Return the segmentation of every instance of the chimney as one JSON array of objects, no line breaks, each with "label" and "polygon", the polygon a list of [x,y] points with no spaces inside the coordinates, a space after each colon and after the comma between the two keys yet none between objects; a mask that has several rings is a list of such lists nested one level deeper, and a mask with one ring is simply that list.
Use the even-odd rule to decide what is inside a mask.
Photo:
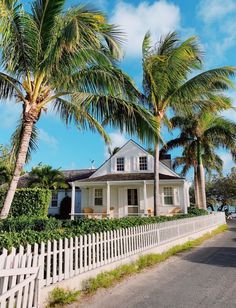
[{"label": "chimney", "polygon": [[171,156],[170,154],[162,154],[160,157],[160,161],[164,164],[169,168],[172,169],[172,165]]}]

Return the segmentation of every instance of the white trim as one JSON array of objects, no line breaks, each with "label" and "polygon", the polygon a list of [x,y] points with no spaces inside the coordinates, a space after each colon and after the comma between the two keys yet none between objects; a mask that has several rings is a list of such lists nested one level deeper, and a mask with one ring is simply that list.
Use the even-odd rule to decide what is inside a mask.
[{"label": "white trim", "polygon": [[[81,187],[100,186],[106,185],[107,181],[97,181],[91,182],[93,181],[85,182],[86,181],[81,182],[77,181],[78,182],[74,182],[77,187]],[[129,185],[138,184],[142,185],[144,180],[129,180],[127,181],[109,181],[110,185],[120,185],[124,186],[124,182],[126,186],[128,183]],[[164,179],[160,180],[160,184],[168,185],[168,183],[173,184],[178,184],[183,183],[188,181],[186,180],[181,178],[179,179]],[[154,180],[146,180],[146,183],[149,184],[154,184]]]},{"label": "white trim", "polygon": [[[92,178],[97,177],[97,174],[101,168],[102,167],[110,161],[112,160],[110,159],[115,159],[115,163],[116,161],[116,159],[119,155],[120,151],[124,149],[127,145],[132,144],[138,148],[144,153],[148,156],[152,156],[153,158],[153,155],[152,155],[148,152],[141,146],[137,143],[131,139],[123,145],[117,153],[116,153],[104,162],[89,178]],[[175,176],[179,178],[180,178],[180,176],[170,168],[160,161],[159,160],[159,164],[165,169],[171,173]],[[145,171],[148,173],[153,172],[153,170],[151,170],[147,169],[149,170],[144,170],[145,173]],[[139,169],[139,164],[137,167],[137,172]],[[115,165],[115,170],[116,170],[116,166]],[[118,171],[113,171],[113,172],[117,172]],[[141,156],[140,154],[139,156]]]}]

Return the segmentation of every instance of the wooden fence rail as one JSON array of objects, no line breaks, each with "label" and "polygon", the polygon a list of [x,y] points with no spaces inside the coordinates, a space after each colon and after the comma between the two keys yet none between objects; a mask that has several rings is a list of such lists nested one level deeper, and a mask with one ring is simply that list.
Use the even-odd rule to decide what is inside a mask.
[{"label": "wooden fence rail", "polygon": [[[210,215],[183,219],[155,224],[144,225],[130,228],[85,235],[73,238],[56,240],[30,246],[26,246],[26,252],[22,246],[17,254],[14,247],[9,255],[5,249],[0,257],[0,308],[11,307],[35,307],[37,302],[39,279],[40,281],[40,287],[48,286],[57,282],[61,281],[102,266],[131,256],[152,248],[187,236],[225,223],[225,217],[223,212]],[[6,300],[8,304],[6,307]]]}]

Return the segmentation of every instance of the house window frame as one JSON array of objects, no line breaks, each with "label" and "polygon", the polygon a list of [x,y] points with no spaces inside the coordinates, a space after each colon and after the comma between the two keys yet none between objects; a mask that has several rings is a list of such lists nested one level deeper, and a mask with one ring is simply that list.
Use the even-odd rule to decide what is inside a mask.
[{"label": "house window frame", "polygon": [[[125,171],[125,157],[117,157],[116,160],[116,171],[120,172]],[[118,162],[118,160],[123,160],[123,162]]]},{"label": "house window frame", "polygon": [[[94,206],[103,206],[104,204],[103,188],[94,188],[93,201]],[[96,204],[96,200],[99,199],[101,199],[101,204]],[[99,191],[101,192],[100,196],[96,196],[96,192]]]},{"label": "house window frame", "polygon": [[[139,170],[142,171],[147,171],[148,169],[148,161],[147,156],[139,156]],[[145,161],[142,161],[143,160]]]},{"label": "house window frame", "polygon": [[[58,208],[58,192],[52,192],[51,203],[50,207],[53,208]],[[53,202],[56,202],[56,204],[54,207]]]},{"label": "house window frame", "polygon": [[[175,203],[174,196],[175,198],[174,193],[174,188],[171,186],[167,186],[163,187],[163,202],[164,206],[174,206],[174,201]],[[172,198],[172,203],[170,203],[166,202],[166,198]],[[166,190],[171,190],[171,192],[166,192]]]}]

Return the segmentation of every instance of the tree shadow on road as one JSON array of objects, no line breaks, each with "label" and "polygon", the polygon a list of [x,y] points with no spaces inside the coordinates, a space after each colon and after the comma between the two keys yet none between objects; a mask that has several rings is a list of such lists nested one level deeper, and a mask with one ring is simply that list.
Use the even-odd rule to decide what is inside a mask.
[{"label": "tree shadow on road", "polygon": [[223,267],[236,267],[236,246],[235,248],[227,247],[204,247],[184,256],[183,255],[183,259],[188,261],[190,262],[206,264],[218,266]]}]

